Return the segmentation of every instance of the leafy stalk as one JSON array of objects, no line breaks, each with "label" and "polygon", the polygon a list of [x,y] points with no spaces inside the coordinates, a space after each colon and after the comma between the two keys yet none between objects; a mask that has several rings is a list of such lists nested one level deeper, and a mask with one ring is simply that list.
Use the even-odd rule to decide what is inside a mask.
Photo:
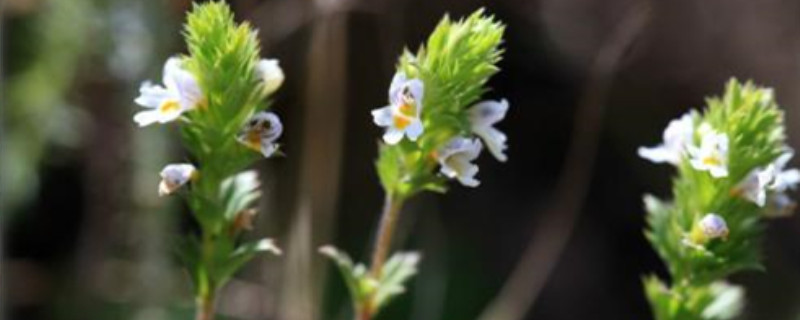
[{"label": "leafy stalk", "polygon": [[490,126],[503,118],[508,106],[506,101],[475,103],[487,90],[486,81],[499,70],[496,65],[503,51],[499,48],[505,27],[481,9],[464,19],[455,22],[446,16],[442,19],[425,44],[415,54],[406,50],[400,57],[396,73],[389,90],[389,106],[372,111],[376,125],[388,127],[376,163],[376,169],[386,196],[373,249],[371,267],[353,263],[349,256],[330,246],[319,249],[336,263],[349,289],[357,320],[369,320],[376,316],[384,305],[404,291],[404,282],[416,273],[419,255],[415,252],[390,254],[393,235],[404,203],[422,191],[446,192],[448,179],[457,179],[466,186],[475,187],[479,182],[474,179],[478,167],[471,163],[483,149],[479,139],[485,139],[495,155],[504,161],[505,135]]},{"label": "leafy stalk", "polygon": [[[648,214],[646,236],[668,267],[672,279],[671,286],[654,276],[647,276],[644,281],[645,291],[657,320],[730,319],[736,317],[743,306],[743,288],[725,283],[724,278],[740,270],[762,270],[760,246],[764,230],[763,221],[777,212],[786,213],[794,206],[784,193],[786,188],[795,188],[797,171],[782,169],[793,152],[785,145],[783,114],[775,102],[772,91],[749,83],[742,84],[734,79],[727,84],[724,97],[707,99],[707,107],[702,113],[693,111],[672,123],[665,133],[665,144],[655,151],[670,151],[674,157],[670,162],[677,167],[678,174],[673,180],[673,200],[668,202],[646,194],[644,201]],[[724,136],[724,148],[710,149],[716,152],[705,153],[707,142]],[[656,162],[663,162],[661,157],[644,148],[639,154]],[[688,134],[686,141],[678,142],[680,133]]]},{"label": "leafy stalk", "polygon": [[142,126],[179,120],[182,143],[189,153],[192,163],[169,165],[162,172],[162,181],[159,191],[162,195],[174,194],[185,184],[189,184],[187,190],[179,193],[184,196],[199,227],[199,234],[188,235],[180,241],[177,252],[193,281],[198,320],[210,320],[214,318],[215,303],[219,290],[249,261],[260,252],[281,253],[270,239],[245,241],[244,232],[251,228],[252,218],[256,211],[253,206],[260,196],[260,183],[255,171],[244,171],[262,156],[269,157],[277,152],[278,146],[275,142],[283,128],[277,116],[267,110],[270,105],[269,97],[283,80],[283,74],[274,60],[259,59],[260,49],[256,31],[246,22],[236,25],[230,8],[222,2],[196,4],[188,16],[184,32],[189,55],[171,58],[164,67],[164,87],[145,83],[136,102],[153,110],[140,112],[133,119]]}]

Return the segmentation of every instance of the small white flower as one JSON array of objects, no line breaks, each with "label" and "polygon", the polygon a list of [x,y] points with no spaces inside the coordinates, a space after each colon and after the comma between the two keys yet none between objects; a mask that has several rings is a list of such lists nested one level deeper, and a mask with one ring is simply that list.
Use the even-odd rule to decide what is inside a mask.
[{"label": "small white flower", "polygon": [[480,182],[474,178],[479,170],[478,166],[472,163],[479,156],[482,149],[482,145],[479,139],[469,139],[461,137],[457,137],[452,139],[443,147],[438,152],[438,160],[441,166],[440,172],[449,178],[456,178],[462,185],[470,187],[477,187]]},{"label": "small white flower", "polygon": [[422,81],[418,79],[406,79],[405,73],[396,73],[391,84],[389,92],[389,105],[372,111],[373,120],[376,125],[387,128],[383,138],[387,144],[396,144],[401,140],[405,134],[411,141],[416,141],[419,136],[423,133],[423,127],[420,116],[423,107],[422,103],[423,99],[424,86]]},{"label": "small white flower", "polygon": [[640,147],[638,150],[638,155],[643,158],[655,163],[669,163],[673,165],[678,165],[685,154],[688,146],[692,144],[694,129],[693,114],[689,112],[677,119],[672,120],[668,125],[663,134],[663,143],[655,147]]},{"label": "small white flower", "polygon": [[163,80],[164,86],[158,85],[154,85],[149,82],[144,82],[140,88],[140,95],[135,100],[136,104],[152,109],[139,112],[134,116],[134,121],[141,126],[146,126],[155,123],[165,123],[173,121],[179,118],[183,112],[193,109],[203,102],[203,94],[194,76],[189,72],[181,68],[181,61],[178,57],[173,57],[168,59],[164,66],[163,75]]},{"label": "small white flower", "polygon": [[698,129],[701,136],[701,143],[700,148],[693,146],[689,146],[688,150],[691,157],[691,164],[696,170],[705,171],[709,171],[712,176],[716,178],[720,178],[727,177],[728,173],[728,151],[729,141],[728,136],[724,133],[720,133],[711,128],[709,124],[704,124]]},{"label": "small white flower", "polygon": [[795,189],[798,183],[800,183],[800,170],[795,168],[784,170],[794,153],[792,150],[788,150],[777,158],[774,163],[767,168],[773,173],[773,178],[772,182],[769,186],[770,189],[780,193],[784,192],[788,189]]},{"label": "small white flower", "polygon": [[713,213],[708,213],[698,222],[701,232],[709,239],[722,238],[726,238],[729,232],[729,230],[726,221],[722,217],[718,215]]},{"label": "small white flower", "polygon": [[170,164],[164,167],[160,173],[162,179],[159,185],[158,192],[160,196],[170,195],[171,194],[191,180],[196,179],[198,175],[197,171],[193,165],[185,163],[179,164]]},{"label": "small white flower", "polygon": [[767,191],[774,191],[776,196],[786,196],[782,194],[788,189],[794,189],[800,181],[800,170],[795,169],[783,170],[793,155],[793,151],[789,150],[779,156],[775,161],[763,169],[757,168],[750,172],[743,182],[738,185],[734,192],[740,194],[746,199],[751,201],[761,207],[765,205],[768,199]]},{"label": "small white flower", "polygon": [[502,120],[505,116],[509,108],[508,101],[504,99],[499,101],[493,101],[489,100],[480,102],[476,104],[469,109],[469,117],[472,131],[482,138],[490,152],[498,161],[504,162],[508,159],[504,152],[507,148],[506,142],[507,138],[504,133],[493,127],[493,125]]},{"label": "small white flower", "polygon": [[262,111],[253,115],[244,125],[237,136],[236,140],[247,147],[260,152],[266,157],[270,157],[277,151],[279,146],[275,141],[279,138],[282,133],[283,129],[282,123],[277,115],[271,112]]},{"label": "small white flower", "polygon": [[769,167],[766,169],[757,168],[751,171],[748,175],[734,190],[734,194],[738,195],[756,204],[761,207],[765,205],[767,197],[767,190],[768,186],[774,179],[774,171]]},{"label": "small white flower", "polygon": [[279,65],[279,61],[276,59],[261,59],[256,66],[257,74],[264,83],[264,91],[268,94],[274,93],[281,86],[284,81],[285,77],[283,72]]}]

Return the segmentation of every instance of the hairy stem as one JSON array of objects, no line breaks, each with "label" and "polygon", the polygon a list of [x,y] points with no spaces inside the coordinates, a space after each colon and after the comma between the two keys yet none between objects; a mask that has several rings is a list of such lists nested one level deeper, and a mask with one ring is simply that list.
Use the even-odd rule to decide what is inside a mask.
[{"label": "hairy stem", "polygon": [[[378,232],[373,250],[370,274],[376,279],[380,278],[381,271],[391,248],[392,238],[404,200],[390,192],[387,192],[379,226]],[[356,304],[355,317],[356,320],[371,320],[374,311],[373,304],[373,297],[369,297],[362,302]]]},{"label": "hairy stem", "polygon": [[391,247],[392,237],[396,226],[403,201],[391,193],[387,193],[376,240],[373,250],[371,269],[371,273],[374,278],[379,278],[384,263]]}]

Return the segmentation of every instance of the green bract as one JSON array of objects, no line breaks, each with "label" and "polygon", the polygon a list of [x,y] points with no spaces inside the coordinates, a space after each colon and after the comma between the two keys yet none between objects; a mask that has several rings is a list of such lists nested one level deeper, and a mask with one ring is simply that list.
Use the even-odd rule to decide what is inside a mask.
[{"label": "green bract", "polygon": [[488,90],[485,85],[489,78],[499,70],[495,64],[500,61],[502,52],[499,47],[502,42],[504,26],[480,9],[461,21],[453,21],[448,17],[443,18],[424,45],[419,48],[416,54],[406,51],[400,58],[397,68],[397,73],[403,73],[410,79],[421,79],[425,91],[421,115],[424,131],[417,141],[404,140],[394,145],[382,145],[377,163],[377,170],[386,191],[405,198],[424,190],[445,191],[447,179],[436,174],[436,152],[454,137],[472,135],[467,108],[476,102]]},{"label": "green bract", "polygon": [[487,90],[486,81],[499,70],[496,66],[503,51],[499,48],[505,27],[481,9],[464,19],[456,22],[444,17],[426,42],[415,54],[405,51],[401,56],[389,90],[389,105],[372,111],[373,121],[385,130],[375,167],[387,196],[376,238],[371,264],[354,264],[346,254],[327,245],[320,251],[336,263],[350,292],[356,318],[360,320],[370,320],[390,301],[405,291],[405,282],[416,273],[419,255],[413,252],[390,255],[393,234],[404,202],[415,194],[426,190],[445,192],[447,179],[456,179],[465,186],[474,187],[480,183],[474,178],[479,169],[473,162],[482,152],[482,140],[486,142],[492,155],[505,162],[506,136],[493,126],[505,117],[508,107],[508,100],[477,102]]},{"label": "green bract", "polygon": [[165,67],[163,85],[143,84],[136,102],[149,110],[138,113],[134,120],[142,126],[179,121],[184,145],[189,151],[192,164],[172,164],[162,171],[161,195],[169,195],[183,187],[189,191],[177,193],[185,196],[200,228],[199,236],[189,235],[179,243],[178,252],[194,283],[198,306],[198,319],[212,319],[216,292],[247,262],[260,252],[281,253],[270,239],[262,239],[248,242],[242,239],[243,232],[251,228],[253,216],[256,212],[253,206],[260,196],[260,185],[256,172],[244,170],[256,160],[274,154],[279,146],[275,142],[282,132],[282,125],[277,115],[264,110],[269,107],[269,96],[283,82],[283,74],[275,60],[260,60],[260,50],[256,32],[248,23],[236,24],[230,9],[223,2],[210,2],[196,6],[188,16],[184,34],[188,45],[189,55],[169,59]]},{"label": "green bract", "polygon": [[[670,203],[647,194],[644,199],[648,215],[646,236],[667,265],[672,278],[672,287],[667,287],[654,277],[650,277],[644,282],[657,319],[728,319],[736,314],[717,313],[707,310],[731,289],[714,289],[718,282],[734,272],[747,269],[761,269],[760,245],[763,232],[762,222],[767,208],[758,205],[744,195],[744,189],[759,191],[765,188],[754,181],[760,171],[774,163],[781,154],[787,152],[783,123],[783,114],[774,101],[772,91],[749,83],[742,84],[734,79],[729,82],[723,97],[708,99],[704,112],[691,114],[694,130],[685,154],[677,165],[678,174],[673,181],[673,199]],[[727,155],[722,155],[728,172],[726,176],[715,176],[698,168],[704,160],[714,163],[715,159],[699,157],[704,131],[710,129],[727,137]],[[703,218],[708,215],[721,218],[724,235],[718,238],[704,234]],[[769,190],[768,197],[777,196]]]}]

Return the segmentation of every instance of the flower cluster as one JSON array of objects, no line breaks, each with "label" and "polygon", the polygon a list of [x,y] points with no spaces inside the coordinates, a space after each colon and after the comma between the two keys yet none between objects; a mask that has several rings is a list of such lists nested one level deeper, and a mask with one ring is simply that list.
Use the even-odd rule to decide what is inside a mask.
[{"label": "flower cluster", "polygon": [[478,167],[474,162],[483,151],[484,147],[499,161],[506,162],[507,136],[495,127],[507,114],[509,107],[507,99],[480,101],[488,79],[498,71],[496,64],[501,58],[500,46],[504,27],[491,16],[484,16],[483,11],[479,10],[461,21],[452,21],[446,16],[440,23],[423,46],[415,54],[407,51],[400,57],[399,63],[388,90],[388,105],[372,111],[373,122],[384,129],[383,144],[378,160],[378,172],[385,191],[407,197],[423,190],[445,191],[447,180],[453,179],[468,187],[478,187]]},{"label": "flower cluster", "polygon": [[464,186],[477,187],[480,183],[476,178],[479,169],[475,162],[486,146],[491,154],[501,162],[506,162],[507,136],[494,126],[504,119],[510,105],[506,99],[481,101],[481,97],[487,90],[486,83],[498,70],[496,65],[502,54],[501,46],[504,27],[500,22],[478,10],[465,19],[453,21],[446,17],[440,22],[427,41],[415,54],[407,51],[402,55],[388,90],[388,105],[371,111],[374,124],[385,129],[375,167],[387,196],[370,265],[354,263],[347,254],[330,246],[322,247],[319,252],[333,260],[348,286],[358,319],[369,320],[389,301],[404,291],[404,283],[416,273],[419,254],[415,252],[389,254],[392,243],[392,234],[404,202],[418,193],[424,191],[445,192],[449,180],[456,180]]},{"label": "flower cluster", "polygon": [[[200,108],[206,104],[204,95],[195,77],[182,67],[182,59],[178,57],[170,57],[165,64],[163,71],[163,85],[155,85],[148,81],[144,82],[140,88],[140,95],[134,100],[138,104],[150,110],[141,111],[134,115],[133,120],[142,127],[157,123],[163,124],[179,120],[184,113]],[[275,154],[279,150],[276,141],[282,133],[283,129],[282,123],[277,115],[271,112],[261,111],[251,116],[241,129],[235,140],[245,146],[261,153],[268,158]],[[158,189],[159,195],[169,195],[182,186],[198,175],[195,167],[190,164],[169,164],[161,172],[162,179]],[[257,72],[262,80],[265,91],[271,93],[279,88],[283,81],[284,77],[276,59],[263,59],[258,62]],[[184,119],[187,124],[191,126],[191,120]]]},{"label": "flower cluster", "polygon": [[[696,112],[690,111],[679,118],[671,121],[664,132],[662,144],[654,147],[639,147],[638,152],[639,156],[655,163],[667,163],[678,166],[687,161],[694,170],[706,171],[715,179],[728,178],[729,138],[727,134],[716,130],[707,122],[703,122],[695,129],[696,120],[700,117]],[[785,168],[794,153],[790,147],[784,147],[782,153],[774,161],[763,167],[754,168],[731,190],[731,194],[747,200],[761,207],[769,207],[762,214],[771,217],[787,216],[797,205],[788,196],[785,191],[795,189],[800,181],[800,170]],[[727,235],[728,230],[724,219],[717,214],[709,213],[697,222],[695,231],[684,243],[691,245],[697,245],[709,239],[724,238],[720,235]]]},{"label": "flower cluster", "polygon": [[[423,105],[424,83],[419,79],[408,79],[403,72],[398,72],[392,80],[389,91],[389,105],[372,111],[373,120],[376,125],[387,128],[382,140],[389,145],[397,145],[405,136],[413,143],[425,132],[422,116],[423,112]],[[451,179],[457,179],[462,185],[470,187],[477,187],[480,182],[474,178],[478,172],[478,166],[472,163],[480,154],[483,149],[483,145],[479,139],[466,136],[454,136],[432,154],[440,165],[440,173]],[[505,155],[507,136],[493,125],[504,119],[509,107],[506,99],[498,101],[487,100],[472,105],[467,111],[471,134],[478,136],[487,146],[492,155],[502,163],[508,159]]]},{"label": "flower cluster", "polygon": [[[730,80],[723,97],[709,99],[707,108],[701,112],[691,111],[670,122],[663,134],[663,141],[659,146],[639,148],[638,155],[655,163],[669,163],[677,168],[678,174],[673,183],[673,201],[666,202],[649,195],[644,198],[648,213],[647,238],[668,266],[673,282],[672,287],[668,287],[656,277],[648,277],[645,281],[646,291],[658,320],[684,319],[726,319],[736,314],[715,313],[720,310],[741,310],[741,288],[725,284],[723,280],[728,275],[740,270],[761,268],[759,240],[764,232],[760,222],[766,218],[790,215],[796,204],[786,193],[800,183],[800,170],[786,168],[794,153],[785,143],[783,115],[774,100],[772,90]],[[737,293],[736,300],[725,299],[725,295]],[[711,286],[724,289],[709,290]]]},{"label": "flower cluster", "polygon": [[187,19],[185,34],[190,54],[168,58],[164,66],[162,84],[143,83],[135,102],[147,109],[134,115],[133,120],[141,127],[175,122],[179,124],[183,145],[189,153],[190,163],[169,164],[163,168],[158,189],[159,196],[179,194],[184,197],[199,227],[199,235],[190,234],[182,238],[177,251],[194,283],[199,318],[212,319],[216,293],[242,266],[259,252],[281,253],[270,238],[244,242],[241,233],[252,228],[252,220],[257,211],[253,207],[260,194],[260,184],[256,172],[246,170],[256,159],[272,157],[280,152],[278,141],[283,131],[283,126],[278,116],[269,110],[270,97],[284,82],[284,74],[276,59],[259,59],[260,51],[256,33],[246,22],[236,25],[229,7],[221,2],[210,2],[195,6]]}]

